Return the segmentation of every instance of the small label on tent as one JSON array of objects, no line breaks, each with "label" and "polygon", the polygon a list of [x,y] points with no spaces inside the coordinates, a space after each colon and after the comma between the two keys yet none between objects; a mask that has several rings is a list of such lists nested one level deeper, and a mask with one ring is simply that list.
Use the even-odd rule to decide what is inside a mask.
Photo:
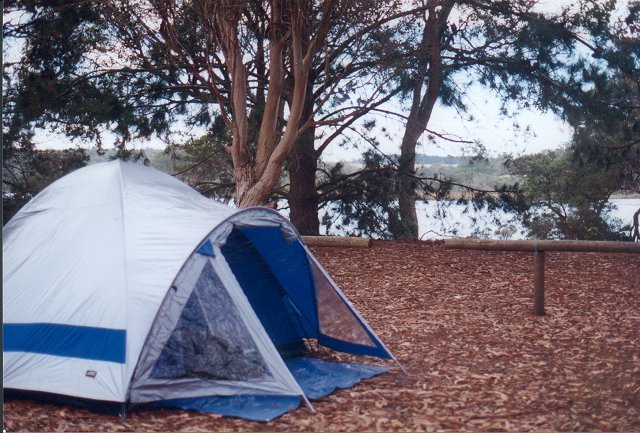
[{"label": "small label on tent", "polygon": [[97,376],[97,372],[93,370],[87,370],[86,372],[86,376],[88,377],[95,378]]},{"label": "small label on tent", "polygon": [[197,253],[207,256],[211,257],[215,257],[214,250],[212,244],[210,240],[207,240],[197,251]]}]

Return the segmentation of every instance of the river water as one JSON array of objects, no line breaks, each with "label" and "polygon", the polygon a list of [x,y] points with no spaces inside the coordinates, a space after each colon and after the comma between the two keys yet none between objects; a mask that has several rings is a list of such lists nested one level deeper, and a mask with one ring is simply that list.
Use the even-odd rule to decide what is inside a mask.
[{"label": "river water", "polygon": [[[459,237],[476,236],[489,239],[526,239],[526,231],[520,224],[511,222],[513,215],[505,212],[496,212],[492,216],[485,210],[475,211],[463,205],[451,204],[447,206],[439,206],[436,201],[419,201],[417,207],[420,239],[429,240]],[[640,198],[617,198],[609,200],[614,206],[610,214],[610,218],[619,218],[624,225],[631,225],[633,213],[640,207]]]},{"label": "river water", "polygon": [[[514,214],[498,211],[491,213],[485,210],[474,211],[466,206],[453,203],[439,203],[435,201],[417,201],[416,205],[418,216],[420,240],[432,240],[473,236],[488,239],[526,239],[526,231],[522,225],[513,221]],[[640,198],[616,198],[609,200],[614,206],[609,215],[609,220],[618,219],[622,221],[622,225],[631,225],[634,212],[640,208]],[[330,235],[344,235],[345,231],[331,227]],[[326,226],[321,225],[320,234],[327,235]],[[278,210],[287,217],[289,212],[287,208]],[[285,205],[284,200],[280,205]],[[322,219],[323,212],[319,215]]]}]

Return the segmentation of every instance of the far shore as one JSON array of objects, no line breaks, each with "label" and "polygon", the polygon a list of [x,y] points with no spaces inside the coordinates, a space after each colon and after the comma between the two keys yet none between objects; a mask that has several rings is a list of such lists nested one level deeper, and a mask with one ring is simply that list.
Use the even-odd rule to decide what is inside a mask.
[{"label": "far shore", "polygon": [[[617,192],[611,195],[610,199],[640,199],[640,192]],[[448,200],[457,200],[463,198],[469,198],[469,194],[458,191],[452,191],[449,196]],[[418,199],[425,201],[430,201],[434,200],[433,197],[427,196],[423,196],[422,194],[418,194]],[[494,196],[497,196],[497,194],[490,194]]]},{"label": "far shore", "polygon": [[634,192],[627,193],[625,192],[621,192],[613,194],[612,193],[611,199],[640,199],[640,193]]}]

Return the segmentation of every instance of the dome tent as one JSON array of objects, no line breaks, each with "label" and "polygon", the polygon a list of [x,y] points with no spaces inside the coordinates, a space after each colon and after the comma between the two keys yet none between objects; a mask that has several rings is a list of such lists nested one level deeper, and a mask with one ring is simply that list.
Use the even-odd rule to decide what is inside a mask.
[{"label": "dome tent", "polygon": [[[262,400],[270,407],[297,407],[301,399],[314,398],[301,387],[306,375],[316,375],[312,381],[321,382],[323,367],[303,358],[307,339],[316,339],[319,344],[338,351],[388,358],[394,358],[308,250],[289,221],[269,208],[234,209],[209,199],[169,175],[145,166],[116,161],[84,167],[58,180],[35,197],[3,227],[4,287],[4,388],[49,393],[131,406],[141,404],[164,404],[198,408],[255,419],[268,419],[279,412],[242,411],[237,407],[259,407]],[[382,369],[349,365],[332,372],[333,376],[348,371],[357,379],[380,373]],[[340,385],[327,384],[328,391]]]}]

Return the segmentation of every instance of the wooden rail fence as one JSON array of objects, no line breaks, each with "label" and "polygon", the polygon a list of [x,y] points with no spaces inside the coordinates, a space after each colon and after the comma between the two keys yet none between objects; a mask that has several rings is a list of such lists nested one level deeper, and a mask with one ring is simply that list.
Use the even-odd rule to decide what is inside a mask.
[{"label": "wooden rail fence", "polygon": [[452,249],[486,250],[497,251],[510,251],[533,252],[534,292],[534,313],[541,316],[545,314],[544,303],[544,279],[545,251],[625,253],[640,254],[640,243],[628,242],[593,241],[565,241],[543,240],[525,240],[503,241],[460,238],[456,239],[445,240],[445,248]]},{"label": "wooden rail fence", "polygon": [[335,247],[369,248],[372,244],[372,239],[368,238],[354,237],[330,236],[308,236],[304,235],[300,237],[307,246]]}]

